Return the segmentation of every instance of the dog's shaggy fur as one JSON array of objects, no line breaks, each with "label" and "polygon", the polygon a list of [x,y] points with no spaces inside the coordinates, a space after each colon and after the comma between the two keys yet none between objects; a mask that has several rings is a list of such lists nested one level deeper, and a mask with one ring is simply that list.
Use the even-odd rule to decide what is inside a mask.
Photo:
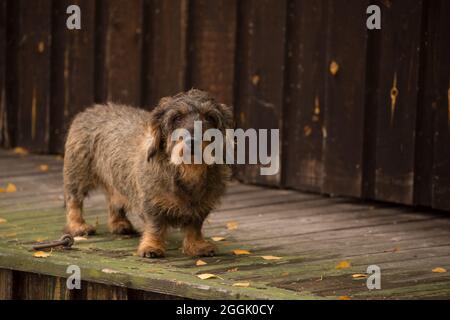
[{"label": "dog's shaggy fur", "polygon": [[227,165],[185,164],[175,165],[171,159],[172,150],[181,142],[171,142],[170,135],[176,128],[184,128],[193,133],[194,121],[202,120],[203,129],[216,128],[222,131],[233,126],[231,109],[224,105],[218,103],[206,93],[198,90],[192,90],[171,97],[163,98],[152,112],[125,106],[111,104],[94,106],[76,116],[70,128],[65,146],[64,169],[64,186],[67,215],[66,231],[74,236],[95,233],[94,227],[86,223],[82,216],[82,208],[83,200],[92,189],[99,188],[105,189],[109,203],[109,226],[112,233],[123,234],[134,232],[133,226],[127,218],[130,214],[139,216],[145,224],[137,254],[143,257],[159,257],[164,255],[165,247],[165,235],[169,227],[181,227],[185,232],[185,238],[183,242],[183,251],[190,255],[213,255],[215,247],[203,238],[201,228],[205,219],[218,202],[225,189],[225,183],[231,171]]}]

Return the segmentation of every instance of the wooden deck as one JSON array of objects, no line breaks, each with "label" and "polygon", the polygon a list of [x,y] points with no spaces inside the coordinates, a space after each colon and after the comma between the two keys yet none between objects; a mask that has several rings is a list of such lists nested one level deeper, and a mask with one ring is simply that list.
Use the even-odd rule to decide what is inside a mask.
[{"label": "wooden deck", "polygon": [[[337,299],[343,296],[356,299],[450,298],[450,273],[431,272],[438,267],[450,270],[450,214],[379,203],[363,203],[352,199],[332,198],[286,190],[277,190],[232,183],[221,207],[211,215],[205,229],[206,235],[225,237],[224,241],[217,242],[219,253],[216,257],[202,258],[206,265],[196,266],[197,259],[184,256],[179,251],[181,236],[177,231],[170,236],[167,257],[163,259],[149,260],[136,257],[135,252],[139,237],[114,236],[107,232],[104,196],[96,193],[88,199],[85,206],[87,221],[98,224],[98,235],[76,243],[72,250],[53,250],[48,258],[34,258],[31,246],[33,242],[59,238],[65,221],[62,194],[62,161],[55,156],[17,155],[10,151],[0,150],[0,188],[5,188],[9,182],[18,187],[15,193],[0,192],[0,243],[0,298],[103,298],[112,299],[157,298],[308,299],[326,298]],[[367,290],[366,279],[354,279],[351,275],[365,273],[368,265],[378,265],[381,269],[381,290]],[[66,267],[73,264],[81,267],[83,283],[81,292],[65,290]],[[196,275],[210,272],[220,278],[201,280]],[[337,269],[336,265],[345,260],[351,264],[350,268]],[[250,255],[232,255],[234,249],[248,250]],[[227,228],[228,222],[237,222],[237,227],[234,231]],[[266,260],[261,257],[266,255],[282,257],[278,260]],[[249,282],[249,287],[232,286],[237,282]],[[48,165],[48,171],[40,171],[41,164]]]}]

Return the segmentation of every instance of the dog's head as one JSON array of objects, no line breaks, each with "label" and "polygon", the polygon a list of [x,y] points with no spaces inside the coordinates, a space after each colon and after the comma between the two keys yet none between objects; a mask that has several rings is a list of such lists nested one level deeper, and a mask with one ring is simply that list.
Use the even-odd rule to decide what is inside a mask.
[{"label": "dog's head", "polygon": [[[193,154],[196,144],[201,151],[210,143],[202,139],[204,132],[209,129],[219,129],[225,138],[225,130],[234,126],[231,108],[223,104],[216,102],[213,97],[203,91],[193,89],[185,93],[180,93],[172,97],[166,97],[161,99],[158,105],[151,113],[151,120],[152,140],[148,149],[147,158],[149,160],[162,151],[173,164],[181,164],[174,159],[183,157],[183,152],[190,151],[193,160]],[[199,142],[198,131],[200,121],[201,123],[201,136]],[[197,126],[197,138],[195,135],[195,126]],[[179,138],[174,140],[174,136]]]}]

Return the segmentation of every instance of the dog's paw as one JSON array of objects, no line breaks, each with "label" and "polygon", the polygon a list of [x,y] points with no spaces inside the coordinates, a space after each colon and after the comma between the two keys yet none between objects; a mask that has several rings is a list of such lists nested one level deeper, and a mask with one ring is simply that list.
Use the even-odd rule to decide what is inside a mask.
[{"label": "dog's paw", "polygon": [[96,230],[94,226],[84,223],[68,223],[65,228],[65,232],[68,233],[73,236],[82,236],[91,235],[95,234]]},{"label": "dog's paw", "polygon": [[113,223],[110,223],[110,229],[111,233],[115,234],[124,235],[131,234],[135,234],[136,232],[131,224],[128,220],[121,220]]},{"label": "dog's paw", "polygon": [[165,253],[164,249],[160,248],[150,247],[139,247],[137,252],[140,257],[147,258],[157,258],[164,257]]},{"label": "dog's paw", "polygon": [[184,243],[183,252],[188,255],[193,256],[200,256],[211,257],[215,255],[216,251],[216,247],[212,244],[206,241],[200,241],[196,242]]}]

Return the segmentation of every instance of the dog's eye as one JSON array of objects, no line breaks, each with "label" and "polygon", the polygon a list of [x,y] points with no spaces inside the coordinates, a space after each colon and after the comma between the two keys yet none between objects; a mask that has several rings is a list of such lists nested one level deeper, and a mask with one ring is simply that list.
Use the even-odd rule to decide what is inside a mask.
[{"label": "dog's eye", "polygon": [[208,114],[205,118],[207,122],[214,124],[216,124],[216,117],[214,115]]},{"label": "dog's eye", "polygon": [[175,125],[179,124],[181,120],[181,116],[179,115],[175,115],[177,116],[172,117],[171,121],[173,125]]}]

